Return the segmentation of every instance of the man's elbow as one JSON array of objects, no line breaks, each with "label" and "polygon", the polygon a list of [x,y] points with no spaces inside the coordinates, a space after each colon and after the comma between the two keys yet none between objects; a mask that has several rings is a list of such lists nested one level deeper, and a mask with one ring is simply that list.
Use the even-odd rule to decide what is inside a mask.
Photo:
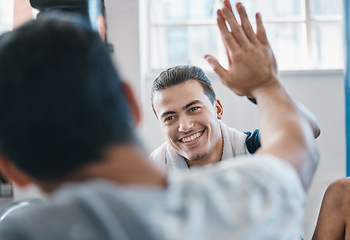
[{"label": "man's elbow", "polygon": [[313,130],[314,136],[315,139],[319,137],[321,133],[321,130],[319,125],[317,124],[316,124]]},{"label": "man's elbow", "polygon": [[313,143],[309,143],[307,149],[305,153],[304,161],[302,161],[298,170],[305,190],[307,191],[308,190],[310,186],[315,172],[319,162],[319,152],[316,144],[314,139]]}]

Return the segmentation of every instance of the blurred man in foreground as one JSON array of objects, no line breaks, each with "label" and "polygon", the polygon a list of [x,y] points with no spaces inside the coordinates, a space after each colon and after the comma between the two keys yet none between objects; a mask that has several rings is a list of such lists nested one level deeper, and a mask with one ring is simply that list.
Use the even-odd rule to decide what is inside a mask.
[{"label": "blurred man in foreground", "polygon": [[[239,26],[226,0],[225,7],[218,11],[218,25],[228,52],[230,67],[224,70],[213,56],[205,56],[225,85],[238,95],[254,97],[258,102],[262,135],[262,146],[254,156],[244,157],[245,161],[227,161],[199,171],[166,173],[153,166],[143,152],[133,126],[139,119],[139,112],[131,89],[121,81],[105,46],[98,35],[79,21],[42,18],[22,26],[7,36],[0,46],[0,169],[3,174],[21,186],[33,181],[51,196],[46,203],[20,212],[1,221],[0,228],[0,239],[226,239],[298,239],[302,221],[305,195],[317,163],[317,153],[314,143],[314,136],[309,123],[291,101],[279,83],[275,59],[267,40],[261,16],[257,14],[257,34],[253,31],[243,6],[239,3],[237,7],[243,25]],[[225,21],[229,24],[232,32],[228,30]]]}]

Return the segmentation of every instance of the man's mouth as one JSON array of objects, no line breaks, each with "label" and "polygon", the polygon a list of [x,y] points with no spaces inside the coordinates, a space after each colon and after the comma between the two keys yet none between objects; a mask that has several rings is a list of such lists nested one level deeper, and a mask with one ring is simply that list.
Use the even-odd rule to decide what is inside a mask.
[{"label": "man's mouth", "polygon": [[200,137],[205,132],[203,131],[199,132],[198,132],[191,135],[187,137],[184,137],[178,140],[184,143],[186,143],[194,141]]}]

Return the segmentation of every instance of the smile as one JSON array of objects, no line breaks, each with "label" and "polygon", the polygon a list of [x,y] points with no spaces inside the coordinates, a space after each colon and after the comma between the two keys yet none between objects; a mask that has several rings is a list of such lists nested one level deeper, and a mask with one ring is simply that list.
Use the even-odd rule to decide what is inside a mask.
[{"label": "smile", "polygon": [[198,132],[188,137],[185,137],[178,140],[184,143],[192,142],[193,141],[197,139],[201,136],[202,136],[202,135],[204,131],[200,131],[202,132]]}]

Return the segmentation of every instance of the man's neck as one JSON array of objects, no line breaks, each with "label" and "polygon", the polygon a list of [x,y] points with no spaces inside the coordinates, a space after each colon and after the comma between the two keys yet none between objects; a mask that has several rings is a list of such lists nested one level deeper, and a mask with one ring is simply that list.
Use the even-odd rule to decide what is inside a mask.
[{"label": "man's neck", "polygon": [[45,184],[38,184],[46,192],[51,192],[61,185],[68,182],[82,182],[88,180],[97,179],[108,180],[123,185],[146,185],[164,188],[167,184],[167,178],[166,173],[157,168],[148,160],[144,154],[138,147],[131,145],[116,145],[106,149],[103,159],[98,160],[83,167],[66,176],[63,180],[55,182],[45,182]]}]

